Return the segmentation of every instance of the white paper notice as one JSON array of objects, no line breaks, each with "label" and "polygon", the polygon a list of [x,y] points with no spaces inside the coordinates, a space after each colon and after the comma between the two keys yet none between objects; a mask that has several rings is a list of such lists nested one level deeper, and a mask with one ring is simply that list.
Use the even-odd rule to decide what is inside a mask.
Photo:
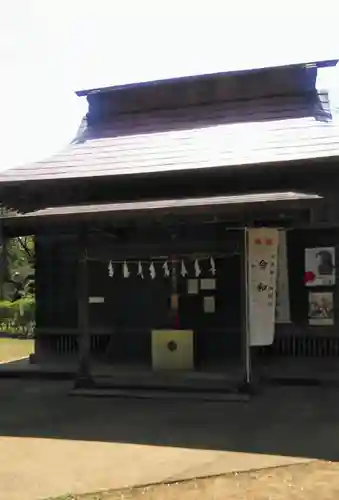
[{"label": "white paper notice", "polygon": [[204,278],[206,279],[201,279],[201,290],[215,290],[216,288],[216,279],[214,278]]},{"label": "white paper notice", "polygon": [[248,316],[250,340],[250,345],[257,346],[271,345],[273,343],[275,330],[275,316],[276,298],[278,243],[279,234],[277,229],[269,228],[255,228],[248,230],[248,254],[247,258],[248,268]]},{"label": "white paper notice", "polygon": [[187,293],[191,295],[197,295],[199,292],[199,280],[197,279],[188,279],[187,284]]},{"label": "white paper notice", "polygon": [[206,296],[205,298],[204,296],[203,302],[204,312],[207,313],[215,313],[215,298],[212,296]]},{"label": "white paper notice", "polygon": [[89,297],[88,302],[91,304],[100,304],[105,302],[105,297],[94,296],[90,296],[92,297]]}]

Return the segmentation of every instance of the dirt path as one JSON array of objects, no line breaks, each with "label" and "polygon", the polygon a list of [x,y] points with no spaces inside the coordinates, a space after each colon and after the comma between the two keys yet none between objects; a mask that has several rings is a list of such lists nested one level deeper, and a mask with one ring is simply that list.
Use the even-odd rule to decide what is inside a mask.
[{"label": "dirt path", "polygon": [[199,479],[178,483],[161,485],[145,488],[135,489],[72,497],[73,496],[64,497],[65,500],[180,500],[242,500],[290,500],[337,500],[339,496],[339,463],[317,462],[294,465],[284,467],[272,468],[254,472],[235,473],[212,478]]},{"label": "dirt path", "polygon": [[[179,482],[175,485],[158,487],[155,494],[151,488],[142,494],[139,489],[124,495],[128,499],[149,498],[170,500],[175,497],[196,500],[207,489],[214,494],[205,493],[205,499],[234,499],[240,490],[240,498],[245,498],[243,491],[251,492],[246,499],[259,498],[257,492],[276,491],[280,496],[271,496],[271,500],[302,498],[293,495],[311,488],[316,492],[319,485],[328,483],[332,490],[336,488],[339,458],[339,401],[337,389],[313,388],[269,388],[246,404],[216,403],[180,400],[176,401],[105,398],[75,398],[68,395],[71,384],[67,382],[0,378],[0,463],[0,500],[34,500],[62,496],[69,492],[79,495],[94,491],[125,488],[154,483]],[[311,460],[318,460],[319,471],[309,473],[303,466],[291,482],[288,474],[272,467],[302,464]],[[271,472],[243,476],[240,471],[265,469],[277,471],[270,476]],[[103,500],[125,498],[112,493]],[[238,475],[215,478],[217,474],[233,474],[237,470]],[[197,483],[192,478],[215,476]],[[226,489],[229,497],[219,495]],[[318,495],[321,500],[332,497],[328,496]],[[327,471],[328,460],[334,462]],[[92,494],[92,500],[101,498]],[[184,480],[192,481],[178,484]]]},{"label": "dirt path", "polygon": [[0,363],[10,362],[11,361],[28,357],[32,353],[34,349],[34,341],[30,339],[20,339],[4,338],[0,338]]}]

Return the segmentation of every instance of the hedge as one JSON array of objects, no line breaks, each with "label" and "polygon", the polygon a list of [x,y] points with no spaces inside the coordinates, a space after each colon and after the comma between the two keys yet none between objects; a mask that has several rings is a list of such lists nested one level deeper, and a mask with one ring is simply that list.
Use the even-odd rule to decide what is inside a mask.
[{"label": "hedge", "polygon": [[13,302],[7,301],[0,301],[0,330],[12,333],[21,333],[25,335],[32,334],[34,330],[35,322],[35,300],[33,296],[27,296]]}]

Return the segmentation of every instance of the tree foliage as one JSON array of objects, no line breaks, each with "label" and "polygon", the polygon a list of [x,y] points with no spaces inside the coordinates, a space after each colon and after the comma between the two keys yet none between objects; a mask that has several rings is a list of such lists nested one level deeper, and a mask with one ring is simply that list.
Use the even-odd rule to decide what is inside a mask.
[{"label": "tree foliage", "polygon": [[[0,274],[1,281],[0,320],[0,330],[6,329],[10,331],[20,332],[24,334],[32,333],[34,327],[35,299],[34,266],[35,257],[34,238],[30,236],[7,239],[0,248],[1,261]],[[5,217],[14,215],[0,206],[0,216]]]},{"label": "tree foliage", "polygon": [[31,237],[21,237],[19,238],[14,238],[9,240],[7,244],[7,252],[9,275],[13,278],[17,272],[26,277],[26,276],[34,267],[34,239]]}]

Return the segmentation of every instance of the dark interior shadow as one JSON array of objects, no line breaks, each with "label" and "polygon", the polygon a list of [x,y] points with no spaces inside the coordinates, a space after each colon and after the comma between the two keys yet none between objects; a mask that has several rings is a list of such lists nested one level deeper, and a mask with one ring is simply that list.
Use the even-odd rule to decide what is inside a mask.
[{"label": "dark interior shadow", "polygon": [[171,400],[151,400],[112,398],[69,397],[70,382],[13,380],[0,380],[0,436],[32,437],[107,442],[130,443],[198,449],[222,450],[273,455],[308,457],[335,461],[339,459],[339,404],[336,390],[321,388],[269,388],[248,403],[238,403]]}]

